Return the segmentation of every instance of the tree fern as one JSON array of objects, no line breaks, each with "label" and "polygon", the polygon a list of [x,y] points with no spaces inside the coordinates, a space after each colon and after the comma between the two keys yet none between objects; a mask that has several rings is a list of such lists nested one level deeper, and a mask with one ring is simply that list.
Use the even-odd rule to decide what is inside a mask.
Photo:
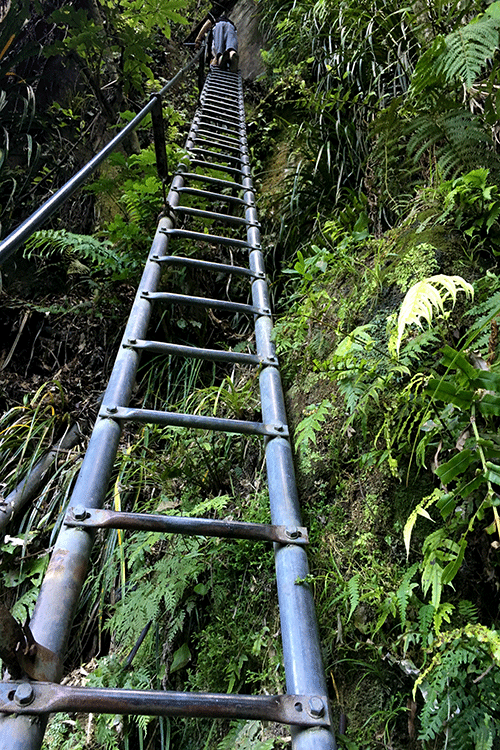
[{"label": "tree fern", "polygon": [[404,333],[407,327],[414,324],[422,328],[422,319],[426,320],[430,326],[435,313],[444,314],[444,305],[450,298],[455,303],[458,290],[462,289],[468,296],[473,297],[473,287],[460,276],[450,276],[439,274],[423,280],[412,286],[407,293],[403,301],[398,318],[396,340],[391,340],[389,346],[390,350],[394,346],[395,353],[399,356],[399,350]]}]

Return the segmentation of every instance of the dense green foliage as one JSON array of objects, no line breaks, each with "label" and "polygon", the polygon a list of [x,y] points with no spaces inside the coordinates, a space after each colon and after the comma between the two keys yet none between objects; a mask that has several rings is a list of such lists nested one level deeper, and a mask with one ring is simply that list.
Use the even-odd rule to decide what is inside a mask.
[{"label": "dense green foliage", "polygon": [[[279,235],[285,271],[283,314],[277,324],[276,339],[289,385],[300,481],[307,501],[306,516],[317,537],[314,580],[335,701],[351,722],[342,743],[349,748],[404,747],[480,749],[497,747],[498,714],[493,697],[498,684],[499,651],[497,591],[499,535],[498,346],[498,156],[496,146],[498,5],[438,3],[403,9],[392,3],[299,2],[263,4],[265,21],[276,28],[266,58],[277,99],[272,136],[284,139],[274,158],[290,171],[279,194],[263,199],[267,221]],[[282,200],[281,227],[275,221],[277,200]]]},{"label": "dense green foliage", "polygon": [[[500,481],[498,326],[500,290],[497,268],[500,240],[500,166],[497,147],[500,5],[450,1],[402,8],[392,0],[286,0],[260,0],[259,8],[268,43],[263,97],[248,111],[253,155],[261,188],[260,211],[276,271],[276,340],[286,386],[305,518],[312,537],[311,573],[335,718],[347,714],[349,727],[338,743],[349,750],[418,749],[492,750],[498,746]],[[97,546],[69,657],[72,679],[96,685],[274,693],[285,689],[270,549],[249,550],[249,543],[161,537],[155,534],[113,532]],[[55,325],[62,315],[76,327],[107,317],[112,284],[134,282],[163,201],[147,127],[88,189],[103,215],[92,227],[82,220],[76,233],[68,216],[33,238],[24,253],[42,279],[54,272],[64,279],[67,299],[30,301],[24,309],[44,315]],[[224,435],[187,437],[178,430],[148,427],[124,435],[107,503],[118,509],[268,521],[260,444]],[[128,1],[119,6],[98,2],[99,15],[68,6],[58,8],[52,20],[63,30],[45,54],[66,52],[87,83],[65,104],[54,104],[44,115],[65,147],[88,134],[93,116],[114,124],[129,118],[141,91],[154,85],[159,28],[179,20],[180,3],[161,2],[161,16],[150,13],[153,4]],[[86,726],[64,714],[50,723],[45,748],[182,748],[276,750],[291,743],[282,730],[255,722],[220,723],[93,717]],[[136,396],[146,406],[251,418],[257,408],[255,379],[248,373],[153,358],[145,361]],[[77,465],[70,455],[2,548],[0,571],[4,599],[19,618],[30,612]],[[0,188],[5,196],[3,220],[28,201],[30,187],[41,193],[53,185],[50,159],[38,160],[37,139],[56,147],[36,120],[29,80],[0,99],[5,141]],[[64,388],[57,378],[7,411],[0,423],[2,479],[8,492],[46,447],[64,430],[70,417]],[[164,318],[154,322],[183,343],[197,343],[215,336],[205,318],[192,314],[172,323]],[[193,96],[169,109],[169,159],[172,164],[183,154],[176,143]],[[208,283],[176,269],[167,279],[174,290]],[[227,328],[225,343],[245,352],[249,330]],[[13,132],[26,146],[23,165],[9,157]],[[91,310],[78,308],[84,295],[92,298]],[[131,665],[127,656],[145,634]]]}]

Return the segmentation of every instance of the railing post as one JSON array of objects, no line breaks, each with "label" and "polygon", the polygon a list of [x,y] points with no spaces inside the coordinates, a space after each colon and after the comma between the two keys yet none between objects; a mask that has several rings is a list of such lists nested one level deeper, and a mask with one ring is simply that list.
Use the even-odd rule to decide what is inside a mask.
[{"label": "railing post", "polygon": [[157,171],[162,184],[164,203],[166,203],[166,184],[169,178],[168,159],[166,150],[165,127],[164,125],[161,96],[156,92],[151,98],[155,100],[151,112],[154,142],[156,159]]}]

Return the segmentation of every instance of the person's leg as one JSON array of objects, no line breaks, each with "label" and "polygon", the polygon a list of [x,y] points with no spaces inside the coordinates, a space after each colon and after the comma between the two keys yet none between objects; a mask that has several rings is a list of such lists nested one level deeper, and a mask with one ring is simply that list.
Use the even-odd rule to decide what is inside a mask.
[{"label": "person's leg", "polygon": [[236,30],[233,26],[229,24],[230,27],[227,34],[226,41],[226,47],[229,51],[229,70],[232,72],[237,72],[238,70],[239,59],[238,52],[238,43]]},{"label": "person's leg", "polygon": [[223,34],[224,42],[224,51],[220,63],[221,70],[227,70],[228,68],[233,72],[237,72],[239,59],[237,54],[238,46],[237,35],[235,27],[229,21],[219,25],[224,26]]},{"label": "person's leg", "polygon": [[229,54],[227,50],[227,29],[230,24],[224,21],[222,21],[217,24],[218,30],[218,38],[219,46],[218,53],[221,55],[219,59],[219,65],[222,70],[227,70],[228,65],[229,61]]},{"label": "person's leg", "polygon": [[221,22],[215,24],[213,31],[213,57],[217,60],[217,64],[220,64],[221,57],[226,48],[225,43],[225,32],[224,28],[225,24]]},{"label": "person's leg", "polygon": [[238,50],[238,46],[237,33],[235,27],[230,23],[225,24],[227,28],[226,30],[225,41],[226,49],[234,50],[236,53]]}]

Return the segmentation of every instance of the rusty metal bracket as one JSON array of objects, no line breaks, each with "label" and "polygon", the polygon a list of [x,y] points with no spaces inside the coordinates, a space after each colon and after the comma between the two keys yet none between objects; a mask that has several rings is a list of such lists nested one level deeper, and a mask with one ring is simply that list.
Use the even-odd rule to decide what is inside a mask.
[{"label": "rusty metal bracket", "polygon": [[258,541],[266,541],[284,544],[296,544],[303,545],[308,544],[308,531],[306,527],[289,527],[228,520],[208,519],[121,512],[117,511],[86,508],[81,505],[68,509],[65,519],[65,524],[70,527],[107,528],[151,531],[231,538],[252,539]]},{"label": "rusty metal bracket", "polygon": [[25,714],[34,715],[63,712],[95,713],[203,717],[234,719],[258,719],[305,727],[326,726],[330,724],[327,698],[323,696],[289,695],[251,696],[247,695],[152,691],[103,688],[75,687],[48,682],[21,683],[1,682],[0,687],[0,712],[11,714]]},{"label": "rusty metal bracket", "polygon": [[53,664],[60,666],[60,660],[58,656],[40,644],[36,642],[27,622],[23,626],[16,620],[4,606],[0,605],[0,657],[13,678],[20,678],[23,673],[33,680],[47,680],[49,675],[53,674]]}]

